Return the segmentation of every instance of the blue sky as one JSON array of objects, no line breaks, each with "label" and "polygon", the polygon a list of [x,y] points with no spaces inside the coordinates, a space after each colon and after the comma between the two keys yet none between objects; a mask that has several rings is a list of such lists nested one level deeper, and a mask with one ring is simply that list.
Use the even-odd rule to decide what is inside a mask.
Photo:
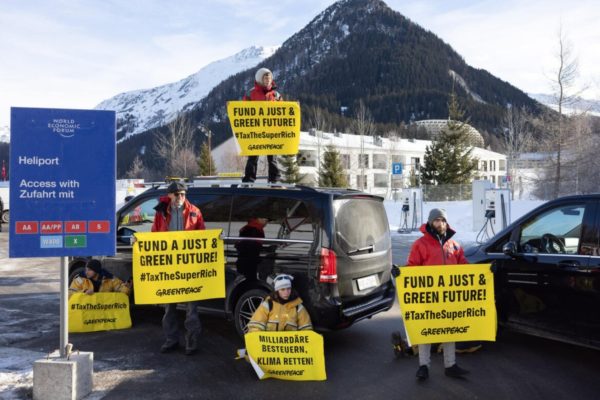
[{"label": "blue sky", "polygon": [[[91,108],[103,100],[124,91],[152,87],[179,80],[195,72],[212,61],[229,56],[252,45],[278,45],[295,33],[333,2],[329,0],[171,0],[85,0],[0,0],[0,126],[9,125],[9,106]],[[589,85],[586,97],[600,99],[600,6],[597,0],[521,0],[489,1],[387,0],[388,5],[449,43],[472,66],[482,68],[528,92],[550,92],[549,76],[555,69],[558,28],[561,22],[579,60],[581,75],[580,83]]]}]

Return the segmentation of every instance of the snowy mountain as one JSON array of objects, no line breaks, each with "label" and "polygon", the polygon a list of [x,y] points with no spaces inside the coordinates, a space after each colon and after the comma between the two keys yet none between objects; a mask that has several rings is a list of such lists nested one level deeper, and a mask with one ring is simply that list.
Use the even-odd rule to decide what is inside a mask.
[{"label": "snowy mountain", "polygon": [[[592,100],[580,98],[576,98],[575,101],[567,105],[565,108],[566,113],[578,113],[585,112],[596,116],[600,116],[600,100]],[[537,93],[535,94],[527,94],[532,98],[545,105],[555,110],[557,109],[555,97],[553,95]]]},{"label": "snowy mountain", "polygon": [[[379,131],[388,132],[393,130],[409,136],[408,127],[411,121],[426,119],[443,119],[448,117],[448,94],[455,90],[460,103],[468,112],[472,126],[479,130],[491,145],[499,142],[498,135],[502,132],[497,123],[502,119],[505,104],[511,104],[539,112],[541,105],[517,88],[485,71],[468,66],[462,56],[440,38],[390,8],[381,0],[340,0],[328,7],[299,31],[290,37],[269,57],[258,64],[272,69],[278,89],[286,100],[297,101],[302,105],[303,128],[310,127],[312,115],[323,115],[323,124],[340,132],[348,132],[357,108],[362,102],[370,112]],[[216,146],[231,137],[231,129],[226,114],[226,103],[233,99],[237,99],[252,86],[254,73],[248,71],[230,76],[214,86],[193,108],[189,115],[193,122],[205,124],[212,132],[212,146]],[[119,144],[118,169],[119,177],[128,170],[136,156],[142,155],[142,160],[147,167],[160,171],[164,166],[147,149],[153,149],[157,131],[147,131]],[[197,132],[195,148],[206,139]],[[166,127],[159,127],[160,132],[166,132]]]},{"label": "snowy mountain", "polygon": [[230,57],[210,63],[196,73],[176,82],[149,89],[138,90],[122,93],[101,102],[95,108],[101,110],[113,110],[117,112],[118,129],[117,136],[119,142],[131,136],[165,124],[172,120],[179,112],[186,111],[192,108],[208,94],[211,89],[225,79],[239,72],[255,66],[276,51],[278,47],[261,47],[252,46]]},{"label": "snowy mountain", "polygon": [[[299,100],[306,114],[312,109],[321,109],[329,128],[344,132],[350,124],[344,117],[355,115],[355,107],[362,102],[370,111],[376,123],[389,125],[382,129],[399,129],[414,120],[447,118],[448,94],[455,90],[461,104],[468,111],[473,127],[492,135],[501,134],[497,122],[502,118],[503,108],[508,103],[538,111],[539,105],[519,89],[483,70],[469,66],[462,56],[440,38],[390,8],[382,0],[341,0],[328,7],[303,28],[286,40],[267,62],[285,99]],[[252,83],[251,74],[230,77],[215,87],[198,107],[195,117],[205,123],[222,124],[211,127],[218,143],[230,135],[226,114],[226,103],[245,91]],[[346,115],[340,115],[343,108]]]}]

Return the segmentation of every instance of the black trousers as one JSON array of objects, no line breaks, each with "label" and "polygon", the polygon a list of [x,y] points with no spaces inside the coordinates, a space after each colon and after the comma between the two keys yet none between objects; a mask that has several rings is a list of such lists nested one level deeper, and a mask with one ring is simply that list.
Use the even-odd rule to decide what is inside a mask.
[{"label": "black trousers", "polygon": [[[258,156],[249,156],[246,163],[245,172],[242,182],[254,182],[256,178],[258,162]],[[267,155],[268,167],[268,182],[275,182],[280,181],[281,178],[279,170],[277,156],[273,155]]]}]

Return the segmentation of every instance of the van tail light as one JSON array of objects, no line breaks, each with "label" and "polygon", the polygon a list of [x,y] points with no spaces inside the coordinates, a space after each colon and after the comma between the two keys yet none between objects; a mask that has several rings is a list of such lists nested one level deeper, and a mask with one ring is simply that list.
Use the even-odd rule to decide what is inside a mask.
[{"label": "van tail light", "polygon": [[319,275],[319,281],[325,283],[337,283],[338,279],[337,272],[337,257],[334,251],[326,248],[321,248],[321,263]]}]

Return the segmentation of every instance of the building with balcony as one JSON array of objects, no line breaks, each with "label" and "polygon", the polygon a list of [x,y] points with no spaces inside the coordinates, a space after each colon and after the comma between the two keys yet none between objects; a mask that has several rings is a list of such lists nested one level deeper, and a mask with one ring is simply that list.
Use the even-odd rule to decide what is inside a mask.
[{"label": "building with balcony", "polygon": [[[329,133],[312,130],[308,132],[301,132],[299,150],[297,159],[301,174],[305,175],[303,184],[314,185],[318,182],[318,171],[327,145],[333,145],[340,154],[343,167],[346,171],[349,187],[384,196],[390,197],[394,189],[409,187],[411,175],[418,175],[423,162],[426,147],[432,143],[428,140],[372,137],[340,133]],[[499,186],[506,175],[506,156],[501,154],[474,146],[473,156],[479,160],[479,171],[475,178],[489,180]],[[238,156],[237,141],[232,137],[213,150],[213,157],[220,173],[243,173],[246,157]],[[266,175],[266,157],[259,157],[259,175]],[[395,162],[402,165],[402,174],[392,174],[392,166]]]}]

